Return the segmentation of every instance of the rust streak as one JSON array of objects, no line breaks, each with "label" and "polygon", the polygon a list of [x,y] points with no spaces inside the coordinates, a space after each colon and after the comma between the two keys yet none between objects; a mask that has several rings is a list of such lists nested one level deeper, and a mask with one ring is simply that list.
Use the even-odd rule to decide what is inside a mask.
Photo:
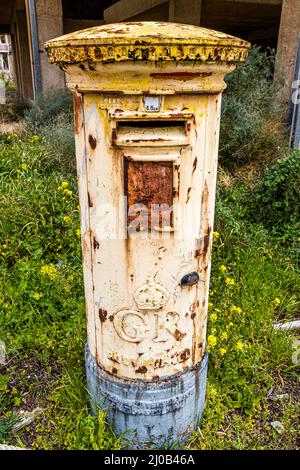
[{"label": "rust streak", "polygon": [[194,160],[193,165],[192,173],[194,173],[196,169],[197,165],[197,155]]},{"label": "rust streak", "polygon": [[88,195],[88,205],[89,207],[93,207],[93,203],[89,192]]},{"label": "rust streak", "polygon": [[75,134],[78,134],[79,132],[79,115],[81,107],[82,102],[81,101],[81,95],[80,95],[75,92],[73,94],[74,118],[74,130]]},{"label": "rust streak", "polygon": [[100,245],[96,238],[94,236],[93,239],[93,246],[94,250],[99,249]]},{"label": "rust streak", "polygon": [[187,191],[187,195],[186,204],[187,204],[190,198],[190,193],[192,188],[190,186]]}]

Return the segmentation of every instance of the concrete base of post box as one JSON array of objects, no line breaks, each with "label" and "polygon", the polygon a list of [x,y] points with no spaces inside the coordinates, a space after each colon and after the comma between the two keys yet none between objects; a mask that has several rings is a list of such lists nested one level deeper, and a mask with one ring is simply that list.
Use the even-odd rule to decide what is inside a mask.
[{"label": "concrete base of post box", "polygon": [[206,353],[200,365],[169,377],[154,381],[137,379],[136,381],[111,375],[99,367],[86,346],[86,361],[87,383],[91,401],[93,414],[97,409],[107,409],[107,417],[117,436],[125,433],[124,439],[128,442],[127,448],[133,449],[166,448],[185,441],[200,421],[204,407],[205,400],[208,354]]}]

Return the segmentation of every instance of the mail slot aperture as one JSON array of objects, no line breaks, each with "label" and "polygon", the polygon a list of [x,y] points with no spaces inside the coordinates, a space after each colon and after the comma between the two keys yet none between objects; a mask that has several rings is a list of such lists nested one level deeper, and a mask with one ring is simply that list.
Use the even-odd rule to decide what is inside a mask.
[{"label": "mail slot aperture", "polygon": [[139,147],[154,146],[158,147],[165,146],[176,146],[189,145],[190,142],[189,135],[185,121],[121,121],[117,122],[116,128],[114,134],[113,143],[117,146],[123,147],[127,146],[141,146]]}]

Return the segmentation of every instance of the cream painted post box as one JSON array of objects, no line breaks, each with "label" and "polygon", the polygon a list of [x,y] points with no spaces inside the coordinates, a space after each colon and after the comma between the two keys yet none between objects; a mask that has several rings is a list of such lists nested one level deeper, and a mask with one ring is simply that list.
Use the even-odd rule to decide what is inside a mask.
[{"label": "cream painted post box", "polygon": [[221,94],[225,87],[224,76],[235,68],[235,63],[246,60],[249,43],[225,34],[190,25],[148,22],[111,24],[72,33],[50,41],[46,45],[49,58],[68,74],[68,85],[74,95],[76,150],[80,203],[83,261],[88,338],[86,353],[87,380],[92,402],[108,409],[108,416],[118,434],[128,431],[132,446],[138,448],[168,445],[185,439],[199,422],[205,401],[207,358],[205,346],[211,247],[217,165]]}]

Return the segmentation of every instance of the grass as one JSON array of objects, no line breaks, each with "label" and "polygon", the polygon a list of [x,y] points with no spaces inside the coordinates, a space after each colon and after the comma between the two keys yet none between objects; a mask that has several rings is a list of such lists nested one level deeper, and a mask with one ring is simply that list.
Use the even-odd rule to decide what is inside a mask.
[{"label": "grass", "polygon": [[[20,138],[16,135],[3,136],[0,145],[1,158],[0,195],[1,214],[0,265],[1,286],[0,295],[0,338],[6,345],[9,362],[1,371],[0,379],[1,407],[0,429],[1,441],[37,449],[120,449],[124,444],[124,439],[117,438],[105,421],[105,412],[101,411],[95,416],[90,416],[85,385],[83,352],[86,337],[78,210],[75,175],[56,158],[46,140],[37,136]],[[295,317],[299,314],[299,273],[293,256],[260,224],[249,221],[245,201],[247,183],[241,178],[234,178],[221,170],[220,174],[214,238],[208,333],[210,356],[206,409],[201,427],[192,437],[186,447],[194,449],[287,449],[297,447],[296,420],[298,409],[296,393],[298,377],[296,365],[292,363],[292,343],[295,338],[292,333],[275,332],[271,323],[277,319]],[[13,435],[9,432],[20,409],[32,409],[39,406],[45,409],[32,425]],[[278,434],[269,424],[276,419],[283,423],[286,430],[283,436]],[[274,403],[269,396],[273,386],[273,394],[288,393],[288,398]]]}]

